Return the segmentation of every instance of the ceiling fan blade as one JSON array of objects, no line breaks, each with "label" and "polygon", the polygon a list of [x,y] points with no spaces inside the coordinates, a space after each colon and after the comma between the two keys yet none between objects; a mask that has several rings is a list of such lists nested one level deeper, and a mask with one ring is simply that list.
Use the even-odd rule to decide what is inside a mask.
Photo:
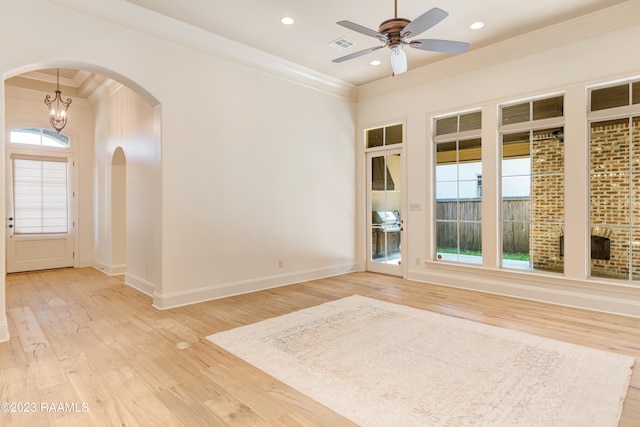
[{"label": "ceiling fan blade", "polygon": [[344,20],[337,22],[337,24],[349,29],[360,33],[368,36],[376,38],[386,43],[387,39],[384,35],[376,31],[360,25],[349,21]]},{"label": "ceiling fan blade", "polygon": [[333,60],[331,62],[338,63],[359,57],[374,51],[382,48],[385,47],[384,45],[382,46],[378,46],[367,49],[350,54]]},{"label": "ceiling fan blade", "polygon": [[428,39],[420,39],[411,41],[408,45],[414,48],[422,50],[438,52],[460,54],[466,52],[470,44],[466,43],[448,40]]},{"label": "ceiling fan blade", "polygon": [[401,37],[409,37],[416,36],[434,26],[448,16],[448,13],[438,8],[432,8],[432,9],[421,15],[406,26],[401,33]]}]

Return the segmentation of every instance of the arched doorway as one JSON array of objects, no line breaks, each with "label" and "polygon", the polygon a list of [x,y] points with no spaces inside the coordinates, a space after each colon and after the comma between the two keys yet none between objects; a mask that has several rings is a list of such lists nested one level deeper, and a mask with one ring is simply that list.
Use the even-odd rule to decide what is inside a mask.
[{"label": "arched doorway", "polygon": [[[74,148],[75,158],[69,161],[74,167],[76,187],[72,193],[76,203],[76,220],[72,226],[76,228],[77,243],[74,247],[75,267],[95,267],[110,274],[132,273],[127,284],[149,294],[158,289],[161,283],[160,252],[152,244],[161,240],[161,199],[160,134],[161,108],[158,100],[134,81],[103,67],[76,62],[54,62],[24,66],[4,71],[4,104],[2,122],[6,130],[28,127],[48,128],[47,109],[43,101],[44,96],[55,89],[55,71],[52,77],[49,71],[61,68],[60,85],[64,96],[74,98],[69,113],[69,121],[64,131],[77,144]],[[72,77],[63,78],[62,69],[77,70],[80,76],[94,76],[90,83],[74,85]],[[128,225],[126,219],[126,193],[130,183],[129,193],[136,201],[130,210],[136,213]],[[0,343],[8,338],[6,318],[0,314]],[[37,73],[42,79],[32,88],[21,86],[29,82],[25,74]],[[0,309],[5,310],[4,279],[0,286]],[[6,252],[3,247],[2,256],[6,272]],[[93,89],[93,97],[80,91]],[[127,245],[127,240],[137,242],[131,249]],[[132,229],[136,238],[126,237]],[[107,264],[111,269],[101,268]],[[7,157],[3,153],[1,162]]]}]

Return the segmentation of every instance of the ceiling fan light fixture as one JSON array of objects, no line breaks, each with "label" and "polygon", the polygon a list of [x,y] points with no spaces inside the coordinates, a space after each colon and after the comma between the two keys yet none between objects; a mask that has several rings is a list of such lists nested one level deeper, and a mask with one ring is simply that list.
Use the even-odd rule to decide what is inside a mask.
[{"label": "ceiling fan light fixture", "polygon": [[400,74],[406,72],[408,67],[406,54],[400,45],[392,48],[391,59],[391,66],[394,75]]},{"label": "ceiling fan light fixture", "polygon": [[403,73],[407,71],[407,59],[406,54],[402,48],[406,45],[417,50],[458,54],[466,52],[470,44],[451,40],[427,39],[410,40],[411,38],[419,35],[436,25],[448,16],[447,12],[435,7],[419,16],[413,21],[403,18],[399,18],[397,14],[397,0],[394,0],[395,9],[394,18],[382,22],[377,31],[346,20],[338,21],[337,24],[364,35],[378,39],[383,44],[343,56],[332,60],[335,64],[357,58],[385,47],[392,49],[391,64],[394,75]]}]

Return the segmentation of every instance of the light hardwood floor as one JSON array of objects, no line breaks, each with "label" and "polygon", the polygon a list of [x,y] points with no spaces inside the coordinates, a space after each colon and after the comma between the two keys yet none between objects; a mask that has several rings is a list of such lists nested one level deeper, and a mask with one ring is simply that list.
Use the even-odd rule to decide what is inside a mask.
[{"label": "light hardwood floor", "polygon": [[[0,344],[0,402],[15,403],[14,409],[37,409],[31,413],[0,413],[0,425],[5,426],[294,426],[350,426],[354,424],[217,347],[204,338],[210,334],[354,294],[358,294],[618,353],[640,356],[640,320],[436,286],[368,273],[355,273],[163,311],[153,309],[150,298],[124,285],[122,279],[107,276],[91,268],[11,274],[7,276],[7,311],[11,340]],[[636,364],[619,426],[640,426],[640,366]]]}]

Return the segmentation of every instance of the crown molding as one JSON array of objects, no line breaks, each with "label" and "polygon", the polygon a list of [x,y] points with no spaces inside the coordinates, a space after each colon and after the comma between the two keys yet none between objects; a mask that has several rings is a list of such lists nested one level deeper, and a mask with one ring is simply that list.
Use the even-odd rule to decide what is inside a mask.
[{"label": "crown molding", "polygon": [[251,67],[337,96],[354,99],[356,86],[283,59],[209,32],[131,3],[125,0],[44,0],[53,4],[111,22],[209,54]]},{"label": "crown molding", "polygon": [[92,104],[96,105],[105,100],[120,89],[124,85],[112,79],[104,79],[102,80],[97,80],[92,83],[90,88],[87,88],[87,93],[89,94],[86,99]]},{"label": "crown molding", "polygon": [[[11,87],[15,87],[37,91],[44,93],[49,93],[53,94],[56,88],[56,84],[55,79],[53,82],[43,81],[25,77],[18,75],[5,80],[5,84]],[[76,87],[70,86],[60,85],[60,89],[62,93],[63,97],[79,97],[79,92]]]}]

